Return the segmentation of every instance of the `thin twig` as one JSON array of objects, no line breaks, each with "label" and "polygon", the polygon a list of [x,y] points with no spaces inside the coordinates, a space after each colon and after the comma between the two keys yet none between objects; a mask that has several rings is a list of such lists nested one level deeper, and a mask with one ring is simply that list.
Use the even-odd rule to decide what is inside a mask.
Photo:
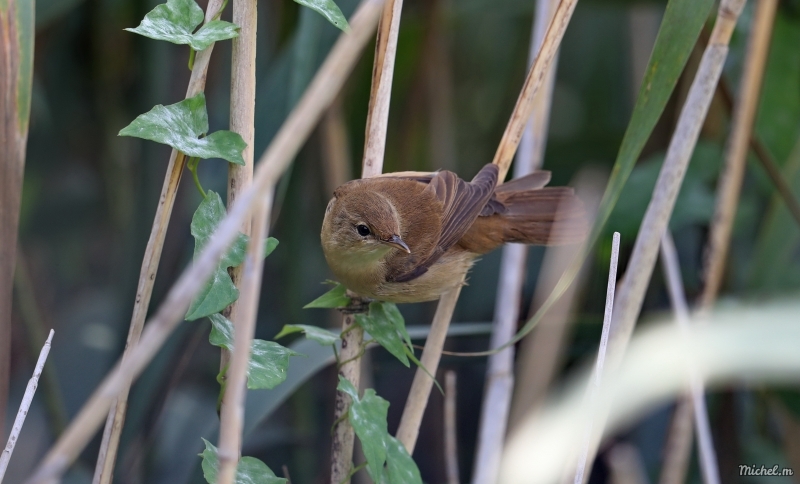
[{"label": "thin twig", "polygon": [[[130,356],[140,340],[151,297],[166,234],[186,159],[183,153],[173,149],[170,156],[165,178],[150,235],[142,263],[126,346],[123,356],[123,361]],[[93,484],[107,484],[112,481],[115,463],[127,408],[127,400],[132,380],[128,379],[122,383],[114,402],[108,414],[96,465]],[[205,50],[197,54],[186,93],[187,99],[204,90],[208,65],[213,48],[213,44]],[[206,10],[206,21],[210,21],[222,6],[223,0],[211,0]]]},{"label": "thin twig", "polygon": [[724,0],[720,3],[716,24],[681,113],[678,124],[672,138],[650,202],[640,228],[627,269],[620,288],[610,345],[610,356],[613,369],[622,357],[632,334],[657,257],[662,235],[666,229],[669,220],[692,153],[695,146],[728,53],[728,43],[745,0]]},{"label": "thin twig", "polygon": [[448,484],[460,484],[458,462],[456,404],[457,400],[456,377],[455,371],[449,370],[445,374],[445,390],[444,413],[443,417],[444,423],[444,456],[447,479]]},{"label": "thin twig", "polygon": [[[530,70],[492,162],[500,167],[498,183],[503,181],[507,173],[525,127],[533,109],[534,96],[544,83],[544,77],[554,57],[578,0],[562,0],[558,7],[542,44],[541,50]],[[432,379],[419,368],[415,375],[397,433],[397,437],[404,445],[409,453],[413,453],[422,418],[433,383]],[[441,296],[431,327],[431,331],[420,359],[424,366],[431,374],[435,374],[441,356],[445,338],[462,285],[459,285]]]},{"label": "thin twig", "polygon": [[30,408],[45,363],[50,351],[54,330],[50,329],[48,337],[41,350],[32,377],[29,381],[17,414],[6,445],[0,457],[0,482],[1,484],[23,425]]},{"label": "thin twig", "polygon": [[261,287],[264,244],[269,224],[269,215],[272,204],[274,186],[263,193],[252,216],[253,235],[250,239],[244,264],[241,284],[239,321],[235,325],[234,343],[225,395],[228,405],[222,409],[218,454],[220,464],[218,478],[218,484],[233,484],[240,453],[247,379],[251,348],[255,330],[259,296]]},{"label": "thin twig", "polygon": [[[368,112],[364,153],[362,168],[362,178],[374,177],[382,173],[395,60],[403,0],[387,0],[384,5],[382,16],[379,24],[373,65],[372,82]],[[345,418],[351,402],[350,397],[337,389],[335,403],[335,420],[331,460],[331,484],[350,484],[354,437],[354,431],[350,422]],[[343,335],[339,374],[352,383],[355,388],[359,388],[361,377],[361,363],[360,359],[363,349],[363,329],[356,324],[353,315],[344,315],[342,325]]]},{"label": "thin twig", "polygon": [[241,193],[237,203],[221,223],[196,261],[183,272],[143,331],[141,340],[124,364],[118,362],[93,394],[29,480],[28,484],[52,483],[61,475],[94,435],[114,397],[126,381],[138,376],[182,319],[191,301],[217,266],[220,259],[234,240],[242,223],[250,214],[261,193],[274,184],[289,164],[336,95],[354,66],[363,48],[372,36],[381,10],[381,0],[364,0],[350,23],[350,33],[341,36],[296,107],[290,114],[257,165],[252,185]]},{"label": "thin twig", "polygon": [[727,257],[733,223],[738,205],[747,155],[758,105],[774,19],[778,4],[778,0],[760,0],[756,4],[752,27],[745,58],[738,103],[734,108],[732,127],[726,152],[726,161],[719,182],[717,201],[711,225],[704,272],[705,286],[700,298],[701,309],[708,309],[716,300],[721,285]]},{"label": "thin twig", "polygon": [[[218,483],[231,484],[234,479],[241,449],[242,422],[248,364],[254,331],[261,277],[260,263],[264,248],[260,237],[252,237],[251,228],[254,222],[264,232],[263,219],[269,214],[263,210],[271,205],[271,188],[254,212],[251,220],[245,220],[239,230],[251,238],[245,263],[229,270],[233,284],[240,289],[240,298],[232,303],[224,312],[235,328],[234,354],[222,347],[220,354],[220,369],[229,368],[222,377],[224,391],[220,404],[220,433],[218,445],[219,466]],[[241,135],[246,144],[242,156],[246,165],[229,164],[228,177],[228,208],[234,205],[240,192],[251,185],[253,176],[256,75],[257,1],[252,0],[233,0],[231,21],[239,27],[239,34],[232,42],[230,130]],[[243,297],[247,290],[248,298]]]},{"label": "thin twig", "polygon": [[[608,280],[602,332],[595,369],[587,390],[586,406],[593,405],[596,400],[602,378],[611,329],[617,273],[619,253],[620,236],[619,232],[613,232],[612,247]],[[584,481],[586,468],[594,459],[597,438],[593,435],[594,419],[590,419],[586,432],[574,479],[574,484],[582,484]]]},{"label": "thin twig", "polygon": [[[713,440],[704,395],[704,385],[701,379],[695,375],[691,380],[688,402],[693,412],[689,413],[676,414],[675,421],[681,418],[689,422],[677,422],[673,425],[689,429],[688,439],[676,440],[676,445],[672,448],[671,453],[681,454],[674,457],[677,462],[688,462],[688,458],[691,448],[691,417],[693,413],[698,440],[699,461],[705,484],[718,484],[720,480]],[[690,318],[688,305],[686,301],[677,254],[671,234],[667,230],[662,237],[661,246],[661,255],[667,281],[667,285],[670,298],[679,325],[688,332],[690,328]],[[662,484],[683,483],[686,475],[678,475],[674,481],[660,480]],[[669,463],[669,456],[665,463]],[[667,471],[674,475],[672,470]]]},{"label": "thin twig", "polygon": [[[472,482],[476,484],[495,481],[498,474],[502,447],[505,438],[514,386],[514,347],[509,347],[488,358],[484,399],[482,406]],[[498,347],[514,336],[519,318],[528,249],[524,244],[508,244],[503,247],[500,273],[495,306],[494,323],[490,347]],[[514,178],[525,176],[541,166],[545,145],[555,65],[548,69],[544,88],[536,91],[531,100],[534,114],[528,121],[522,140],[514,169]],[[554,2],[550,0],[539,0],[537,8],[529,53],[529,69],[533,65],[555,10]]]}]

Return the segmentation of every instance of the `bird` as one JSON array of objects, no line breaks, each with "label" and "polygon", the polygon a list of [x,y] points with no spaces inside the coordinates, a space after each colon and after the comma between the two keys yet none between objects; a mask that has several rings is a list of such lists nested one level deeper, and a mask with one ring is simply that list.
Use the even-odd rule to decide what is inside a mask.
[{"label": "bird", "polygon": [[542,245],[574,244],[582,241],[588,231],[584,205],[570,187],[545,187],[552,177],[549,171],[536,171],[498,186],[498,165],[486,164],[468,183],[447,169],[431,173],[417,172],[400,172],[349,181],[336,189],[326,209],[321,231],[321,243],[325,258],[336,279],[352,292],[363,298],[396,303],[411,303],[438,299],[444,293],[464,283],[465,274],[479,257],[508,242]]}]

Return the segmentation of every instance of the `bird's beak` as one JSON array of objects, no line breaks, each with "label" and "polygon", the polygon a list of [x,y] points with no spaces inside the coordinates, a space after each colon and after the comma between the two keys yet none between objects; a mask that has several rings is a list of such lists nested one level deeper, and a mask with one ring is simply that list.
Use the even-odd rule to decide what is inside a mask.
[{"label": "bird's beak", "polygon": [[382,240],[383,243],[404,251],[410,254],[411,252],[407,244],[397,235],[392,235],[390,238]]}]

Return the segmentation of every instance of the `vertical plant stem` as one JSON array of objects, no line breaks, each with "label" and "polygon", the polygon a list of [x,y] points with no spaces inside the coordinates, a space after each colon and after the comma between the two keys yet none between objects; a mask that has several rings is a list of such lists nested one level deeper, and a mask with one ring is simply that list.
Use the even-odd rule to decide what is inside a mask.
[{"label": "vertical plant stem", "polygon": [[614,316],[614,328],[611,336],[610,349],[613,369],[624,353],[638,317],[659,249],[661,237],[666,228],[701,128],[717,85],[728,50],[728,43],[745,0],[723,0],[720,4],[716,23],[696,76],[691,87],[672,138],[652,196],[638,234],[625,276],[621,285],[617,302],[618,308]]},{"label": "vertical plant stem", "polygon": [[[232,0],[232,22],[240,28],[238,37],[232,39],[230,130],[241,135],[246,144],[242,156],[246,165],[228,164],[228,182],[227,205],[229,211],[242,191],[252,184],[254,161],[254,133],[256,73],[257,4],[255,0]],[[220,466],[231,464],[222,457],[229,452],[234,452],[238,455],[240,448],[223,450],[222,445],[225,427],[234,425],[224,419],[235,414],[235,410],[228,411],[227,397],[232,394],[239,397],[234,388],[233,392],[225,391],[220,402],[220,428]],[[224,310],[224,315],[238,328],[240,317],[239,313],[240,301],[236,300]],[[245,263],[229,269],[229,274],[234,285],[240,290]],[[224,371],[231,365],[231,354],[226,348],[220,348],[220,371]],[[251,220],[246,219],[239,230],[247,236],[251,236]],[[222,381],[227,383],[228,373],[222,374]],[[237,459],[232,464],[234,471]],[[224,475],[220,470],[220,477]]]},{"label": "vertical plant stem", "polygon": [[0,436],[3,432],[9,393],[11,346],[12,297],[25,157],[29,123],[35,34],[34,21],[34,0],[6,0],[0,6],[0,114],[0,185]]},{"label": "vertical plant stem", "polygon": [[263,271],[264,242],[269,224],[268,219],[275,187],[269,187],[260,197],[252,217],[253,235],[249,241],[241,283],[239,322],[235,322],[234,347],[231,357],[228,382],[225,388],[224,398],[228,403],[222,410],[218,451],[219,463],[218,484],[233,484],[240,453],[248,368],[252,343],[255,332],[257,310]]},{"label": "vertical plant stem", "polygon": [[[488,358],[484,399],[481,412],[475,461],[472,482],[476,484],[495,481],[497,477],[503,444],[505,438],[514,386],[514,347],[510,346]],[[498,347],[512,338],[516,331],[521,303],[528,249],[524,244],[507,244],[503,248],[499,280],[496,298],[491,347]],[[515,179],[524,176],[542,166],[553,83],[555,78],[555,55],[545,77],[544,85],[533,94],[531,101],[534,115],[528,120],[521,142],[514,170]],[[551,0],[538,0],[529,50],[529,68],[533,66],[555,11],[555,2]]]},{"label": "vertical plant stem", "polygon": [[[498,183],[502,183],[507,173],[525,127],[533,109],[534,96],[544,83],[544,77],[555,55],[578,0],[562,0],[555,12],[539,53],[530,70],[492,162],[499,166]],[[397,437],[404,445],[409,453],[413,453],[421,422],[433,382],[431,378],[419,368],[415,375],[397,433]],[[420,360],[425,368],[432,374],[436,373],[446,335],[461,288],[461,285],[442,295]]]},{"label": "vertical plant stem", "polygon": [[[271,187],[285,170],[340,89],[356,62],[363,48],[371,37],[380,14],[381,0],[364,0],[350,22],[351,32],[340,37],[299,103],[286,120],[261,158],[254,176],[253,184],[242,192],[238,202],[220,223],[201,254],[180,276],[143,331],[140,344],[133,349],[124,364],[119,361],[98,387],[48,453],[42,463],[26,482],[30,484],[49,484],[56,481],[89,441],[102,422],[102,415],[107,412],[115,396],[126,382],[139,375],[181,321],[190,303],[217,266],[219,260],[228,249],[235,238],[239,227],[250,214],[259,194]],[[195,64],[196,70],[199,63],[208,62],[208,58],[198,54]]]},{"label": "vertical plant stem", "polygon": [[444,440],[445,466],[448,484],[460,484],[458,462],[456,404],[457,400],[456,373],[449,369],[445,374],[445,384],[444,421]]},{"label": "vertical plant stem", "polygon": [[[602,379],[608,347],[609,338],[613,321],[612,320],[618,263],[620,238],[619,232],[614,232],[612,243],[612,247],[605,306],[602,333],[595,368],[587,390],[586,403],[587,407],[595,403]],[[574,478],[574,484],[580,484],[584,483],[587,466],[593,462],[596,451],[597,441],[593,429],[595,422],[591,419],[585,433],[583,443]]]},{"label": "vertical plant stem", "polygon": [[746,52],[738,102],[734,107],[731,133],[728,140],[724,167],[719,181],[717,201],[711,227],[704,273],[705,285],[700,300],[701,309],[707,309],[714,304],[722,283],[732,228],[738,204],[747,156],[760,95],[762,82],[778,0],[760,0],[756,2],[751,32]]},{"label": "vertical plant stem", "polygon": [[[396,51],[403,0],[387,0],[384,4],[381,18],[379,23],[375,50],[362,170],[362,178],[377,176],[382,173]],[[338,390],[336,392],[331,464],[331,484],[350,484],[354,438],[354,431],[350,422],[345,416],[351,403],[349,396]],[[361,364],[360,357],[363,344],[363,329],[356,325],[353,315],[344,315],[342,326],[343,334],[340,361],[347,362],[339,368],[339,374],[352,383],[355,388],[359,389]]]},{"label": "vertical plant stem", "polygon": [[[185,155],[173,149],[171,153],[162,190],[142,263],[128,336],[122,359],[126,359],[139,343],[151,297],[154,283],[170,218],[186,160]],[[127,408],[127,400],[131,382],[130,378],[122,384],[109,411],[104,430],[92,484],[107,484],[112,481],[115,463]],[[192,97],[204,89],[208,65],[213,48],[213,44],[205,50],[197,54],[187,90],[186,98]],[[206,21],[210,21],[222,6],[222,0],[211,0],[206,11]]]},{"label": "vertical plant stem", "polygon": [[1,484],[14,449],[34,396],[36,390],[38,386],[38,382],[43,370],[44,365],[49,354],[54,331],[51,329],[44,345],[40,352],[32,377],[28,383],[5,448],[0,456],[0,482]]},{"label": "vertical plant stem", "polygon": [[[672,428],[688,429],[688,436],[681,439],[676,437],[675,444],[666,458],[661,484],[679,484],[685,481],[685,473],[691,448],[692,415],[694,415],[695,428],[697,435],[700,467],[706,484],[718,484],[720,479],[715,450],[704,395],[704,384],[697,375],[692,375],[689,395],[683,398],[690,412],[676,412]],[[686,332],[690,331],[690,315],[685,296],[677,253],[671,234],[667,230],[661,240],[661,256],[667,280],[668,291],[678,325]],[[683,473],[679,474],[670,468],[670,454],[675,454],[674,459],[676,469],[683,467]],[[675,480],[664,480],[664,473],[675,476]]]}]

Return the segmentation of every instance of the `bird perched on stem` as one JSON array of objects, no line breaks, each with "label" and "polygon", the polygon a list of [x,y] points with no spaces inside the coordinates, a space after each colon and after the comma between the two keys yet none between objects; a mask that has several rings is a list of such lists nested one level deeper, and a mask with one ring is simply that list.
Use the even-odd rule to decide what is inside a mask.
[{"label": "bird perched on stem", "polygon": [[584,238],[587,229],[583,205],[570,187],[544,187],[550,180],[550,172],[539,171],[498,186],[498,167],[487,163],[469,183],[448,170],[427,174],[415,172],[391,173],[376,177],[350,181],[338,187],[327,207],[321,234],[323,251],[331,270],[341,283],[359,295],[384,301],[401,303],[433,300],[463,282],[463,274],[471,267],[477,256],[487,253],[507,242],[543,245],[575,244]]}]

